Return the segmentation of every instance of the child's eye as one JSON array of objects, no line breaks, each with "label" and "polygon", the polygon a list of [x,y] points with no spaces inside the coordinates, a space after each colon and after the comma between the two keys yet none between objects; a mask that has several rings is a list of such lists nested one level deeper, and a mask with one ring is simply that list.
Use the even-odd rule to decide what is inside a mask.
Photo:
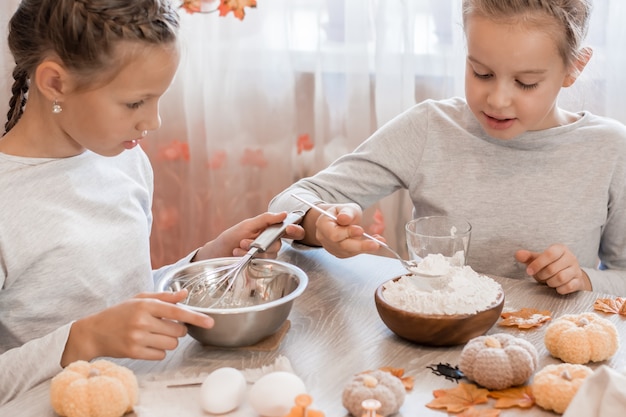
[{"label": "child's eye", "polygon": [[144,103],[143,99],[142,101],[127,104],[127,107],[130,109],[138,109],[141,105],[145,104]]},{"label": "child's eye", "polygon": [[526,84],[519,81],[517,81],[517,83],[522,90],[531,90],[537,87],[538,85],[538,83],[530,84]]},{"label": "child's eye", "polygon": [[473,73],[476,78],[484,80],[487,79],[491,78],[492,74],[480,74],[474,71]]}]

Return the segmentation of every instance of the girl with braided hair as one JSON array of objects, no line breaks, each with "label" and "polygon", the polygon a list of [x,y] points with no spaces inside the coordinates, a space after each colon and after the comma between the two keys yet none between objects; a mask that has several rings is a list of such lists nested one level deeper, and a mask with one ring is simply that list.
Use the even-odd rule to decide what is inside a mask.
[{"label": "girl with braided hair", "polygon": [[[168,88],[179,64],[178,15],[168,0],[22,0],[9,23],[8,42],[16,64],[5,133],[0,140],[0,342],[0,405],[58,373],[63,367],[76,360],[90,360],[99,356],[159,360],[178,345],[178,339],[186,334],[185,322],[210,329],[212,318],[186,310],[176,304],[187,296],[185,290],[174,293],[153,293],[154,283],[167,271],[184,263],[215,257],[244,255],[253,239],[269,225],[281,222],[287,213],[265,213],[234,226],[175,264],[152,271],[149,246],[153,174],[147,157],[137,144],[160,125],[159,99]],[[286,231],[287,238],[303,238],[303,229],[292,224]],[[281,244],[277,241],[264,256],[275,256]]]}]

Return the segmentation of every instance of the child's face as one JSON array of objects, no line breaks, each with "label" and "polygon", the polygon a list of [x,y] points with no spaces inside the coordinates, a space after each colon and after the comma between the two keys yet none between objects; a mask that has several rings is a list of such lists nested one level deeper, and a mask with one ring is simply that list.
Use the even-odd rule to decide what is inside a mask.
[{"label": "child's face", "polygon": [[143,131],[151,131],[160,127],[159,100],[171,84],[179,62],[179,50],[170,44],[165,46],[147,46],[107,84],[94,89],[71,93],[64,97],[62,115],[67,116],[62,126],[66,138],[74,147],[85,148],[105,156],[113,156],[135,146]]},{"label": "child's face", "polygon": [[505,140],[513,138],[527,131],[541,130],[561,125],[563,121],[556,106],[557,95],[564,84],[568,72],[561,57],[558,52],[555,40],[545,31],[540,28],[499,23],[480,17],[472,16],[466,20],[467,54],[465,83],[466,97],[469,107],[485,131],[492,137]]}]

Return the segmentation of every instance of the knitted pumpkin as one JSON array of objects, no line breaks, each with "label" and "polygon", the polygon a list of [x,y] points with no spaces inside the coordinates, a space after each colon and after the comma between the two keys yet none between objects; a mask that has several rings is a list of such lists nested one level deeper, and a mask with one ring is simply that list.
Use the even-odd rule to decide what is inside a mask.
[{"label": "knitted pumpkin", "polygon": [[522,384],[535,372],[538,362],[538,354],[536,349],[529,341],[504,333],[498,333],[487,336],[479,336],[468,341],[461,352],[459,368],[467,378],[489,389],[499,390]]},{"label": "knitted pumpkin", "polygon": [[405,399],[406,391],[404,386],[400,379],[389,372],[377,370],[371,372],[356,374],[344,389],[342,396],[342,402],[344,407],[355,417],[361,417],[366,411],[363,407],[364,400],[375,400],[379,401],[381,406],[377,413],[382,416],[388,416],[397,413]]},{"label": "knitted pumpkin", "polygon": [[55,412],[61,416],[72,417],[119,417],[132,410],[138,398],[138,384],[135,376],[131,370],[106,360],[98,360],[92,363],[84,361],[77,361],[72,363],[52,379],[50,391],[51,403]]},{"label": "knitted pumpkin", "polygon": [[605,360],[611,357],[619,348],[619,337],[615,325],[609,320],[601,317],[594,313],[582,313],[562,316],[550,324],[546,330],[544,340],[546,348],[555,357],[567,363],[580,364],[585,364],[591,361],[596,362]]},{"label": "knitted pumpkin", "polygon": [[586,377],[593,373],[592,369],[584,365],[565,363],[560,364],[554,364],[546,366],[535,374],[531,388],[532,393],[536,404],[547,410],[551,410],[559,414],[563,414]]}]

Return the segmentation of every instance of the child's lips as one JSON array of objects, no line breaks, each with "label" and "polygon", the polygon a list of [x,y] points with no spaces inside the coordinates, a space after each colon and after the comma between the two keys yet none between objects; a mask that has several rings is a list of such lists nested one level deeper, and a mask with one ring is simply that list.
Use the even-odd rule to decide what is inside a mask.
[{"label": "child's lips", "polygon": [[133,139],[135,140],[125,141],[123,144],[126,149],[131,149],[137,146],[139,143],[141,139]]},{"label": "child's lips", "polygon": [[484,113],[487,118],[492,119],[498,121],[507,121],[513,119],[502,116],[490,115],[491,114]]},{"label": "child's lips", "polygon": [[506,129],[512,126],[516,119],[514,118],[495,117],[485,113],[486,121],[489,126],[493,129],[497,129],[499,130]]}]

